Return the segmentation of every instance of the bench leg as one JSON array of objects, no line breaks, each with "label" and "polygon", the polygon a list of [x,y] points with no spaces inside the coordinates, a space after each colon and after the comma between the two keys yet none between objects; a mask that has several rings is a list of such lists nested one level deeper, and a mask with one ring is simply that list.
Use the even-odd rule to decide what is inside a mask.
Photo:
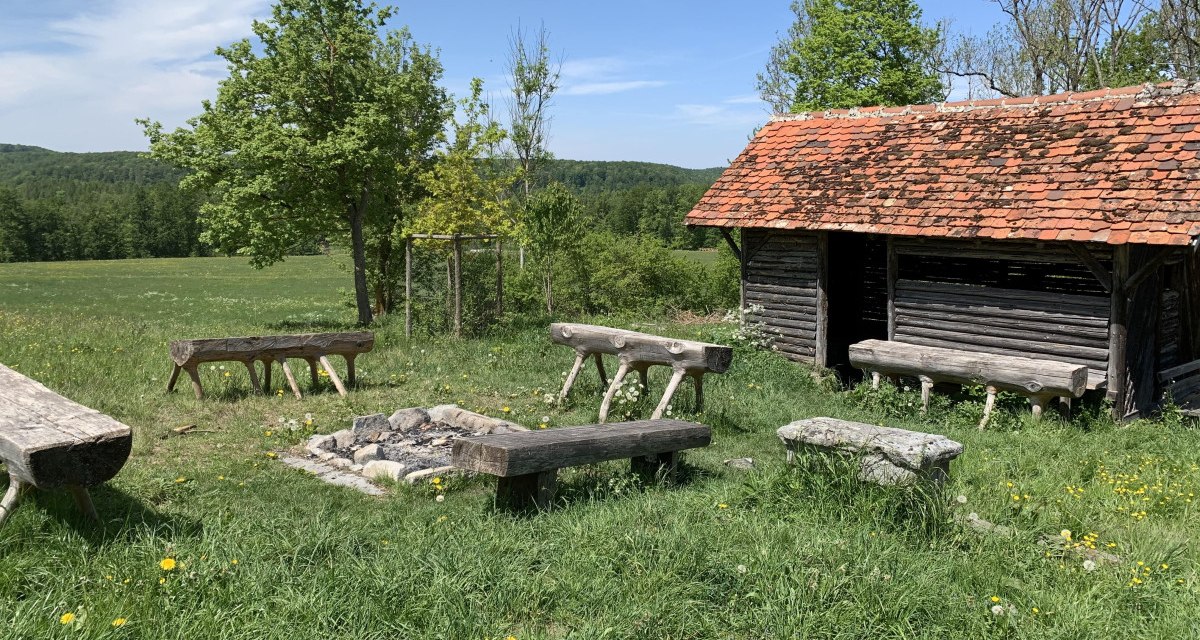
[{"label": "bench leg", "polygon": [[677,467],[679,457],[678,452],[668,452],[631,458],[631,471],[641,476],[647,483],[661,478],[668,482],[672,481]]},{"label": "bench leg", "polygon": [[995,405],[997,391],[996,387],[988,385],[986,388],[987,395],[983,415],[978,426],[978,430],[983,430],[986,426]]},{"label": "bench leg", "polygon": [[703,372],[693,374],[693,378],[695,387],[696,404],[695,402],[695,413],[700,414],[703,410],[703,402],[704,398],[703,391]]},{"label": "bench leg", "polygon": [[628,364],[622,362],[619,367],[617,372],[607,390],[601,405],[598,420],[598,422],[602,424],[606,422],[611,403],[620,387],[623,380],[629,370]]},{"label": "bench leg", "polygon": [[603,361],[602,354],[598,353],[594,353],[594,359],[597,371],[600,378],[602,388],[608,386],[608,381]]},{"label": "bench leg", "polygon": [[934,385],[933,380],[925,376],[918,376],[921,383],[921,401],[922,403],[921,412],[924,413],[928,411],[930,399],[930,394]]},{"label": "bench leg", "polygon": [[1034,419],[1039,419],[1042,417],[1043,411],[1050,397],[1042,396],[1035,396],[1030,398],[1031,409]]},{"label": "bench leg", "polygon": [[311,383],[311,388],[316,389],[319,383],[319,375],[316,360],[312,358],[305,358],[309,368]]},{"label": "bench leg", "polygon": [[343,356],[347,364],[347,370],[346,385],[351,388],[356,387],[356,377],[355,362],[356,354],[348,354]]},{"label": "bench leg", "polygon": [[330,379],[341,396],[346,396],[347,392],[345,386],[330,362],[326,356],[320,356],[319,361],[328,374]]},{"label": "bench leg", "polygon": [[665,390],[662,398],[653,413],[650,419],[660,419],[667,408],[671,400],[681,381],[686,374],[684,370],[675,370]]},{"label": "bench leg", "polygon": [[871,373],[871,386],[872,390],[878,390],[880,386],[881,379],[882,375],[876,371]]},{"label": "bench leg", "polygon": [[498,477],[496,503],[499,508],[521,511],[531,508],[542,510],[547,509],[552,505],[557,487],[557,469],[544,472],[511,477]]},{"label": "bench leg", "polygon": [[563,387],[559,395],[559,399],[565,399],[573,385],[587,358],[588,354],[584,352],[577,352],[575,361],[566,379]]},{"label": "bench leg", "polygon": [[639,379],[643,392],[648,393],[650,388],[648,378],[648,371],[649,365],[643,365],[636,369],[639,375]]},{"label": "bench leg", "polygon": [[174,364],[167,385],[166,392],[169,393],[173,392],[175,386],[182,368],[179,364]]},{"label": "bench leg", "polygon": [[89,493],[85,487],[78,485],[67,485],[67,489],[73,497],[79,510],[93,522],[99,522],[99,517]]},{"label": "bench leg", "polygon": [[293,373],[286,359],[281,356],[278,360],[292,391],[296,399],[303,399],[299,389]]},{"label": "bench leg", "polygon": [[269,391],[272,389],[272,378],[273,360],[268,359],[261,360],[264,369],[263,382],[263,387]]},{"label": "bench leg", "polygon": [[0,524],[4,524],[3,523],[16,507],[18,502],[26,487],[21,481],[11,474],[9,476],[9,484],[6,492],[0,502]]},{"label": "bench leg", "polygon": [[202,399],[203,393],[200,380],[196,366],[192,366],[185,369],[191,380],[195,396],[198,399]]},{"label": "bench leg", "polygon": [[255,393],[259,394],[263,394],[263,389],[260,384],[256,369],[254,360],[248,360],[244,362],[247,369],[252,388]]}]

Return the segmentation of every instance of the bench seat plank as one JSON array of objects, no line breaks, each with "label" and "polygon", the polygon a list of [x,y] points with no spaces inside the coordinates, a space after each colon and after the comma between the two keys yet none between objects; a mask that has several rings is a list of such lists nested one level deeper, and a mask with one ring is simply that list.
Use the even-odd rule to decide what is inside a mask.
[{"label": "bench seat plank", "polygon": [[129,427],[104,414],[63,397],[37,382],[0,364],[0,457],[5,463],[10,475],[33,487],[46,488],[74,485],[88,487],[110,480],[122,468],[131,450],[133,433]]},{"label": "bench seat plank", "polygon": [[711,441],[711,430],[705,425],[670,419],[664,420],[644,420],[603,425],[592,425],[457,439],[453,445],[452,464],[464,469],[505,477],[523,476],[567,467],[625,458],[632,458],[707,446]]},{"label": "bench seat plank", "polygon": [[275,357],[316,358],[326,355],[360,354],[372,350],[375,336],[370,332],[343,332],[310,334],[194,339],[173,341],[170,346],[171,359],[181,367],[208,362],[256,360]]}]

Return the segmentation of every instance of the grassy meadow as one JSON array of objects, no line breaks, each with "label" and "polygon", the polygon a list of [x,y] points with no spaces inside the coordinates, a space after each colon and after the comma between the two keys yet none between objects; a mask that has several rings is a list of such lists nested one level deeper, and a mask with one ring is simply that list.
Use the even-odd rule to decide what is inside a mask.
[{"label": "grassy meadow", "polygon": [[[376,330],[376,350],[359,358],[359,387],[345,398],[300,376],[304,400],[282,393],[254,396],[241,366],[203,370],[207,398],[194,400],[185,379],[179,392],[165,395],[170,339],[350,328],[349,276],[335,259],[313,255],[257,272],[240,260],[220,258],[0,265],[0,361],[134,427],[135,445],[125,469],[111,482],[92,491],[103,524],[87,523],[65,493],[33,492],[0,531],[0,637],[25,638],[447,638],[1179,638],[1200,636],[1199,518],[1200,432],[1177,415],[1115,426],[1095,404],[1035,423],[1019,398],[1005,398],[988,431],[975,429],[983,407],[978,393],[938,398],[928,415],[917,413],[918,393],[911,389],[839,390],[802,367],[739,342],[730,372],[706,378],[706,412],[690,415],[691,388],[676,395],[675,414],[713,426],[713,446],[687,454],[680,484],[644,486],[618,462],[563,471],[557,508],[528,516],[494,511],[491,478],[448,478],[438,486],[396,486],[379,498],[328,485],[273,459],[316,433],[343,429],[355,415],[452,402],[537,428],[594,422],[602,389],[589,368],[564,407],[547,404],[543,394],[556,393],[574,354],[549,342],[544,321],[513,321],[480,339],[404,338],[402,319],[387,319]],[[966,444],[942,497],[859,484],[847,469],[811,461],[788,469],[775,428],[817,414],[941,433]],[[734,341],[734,325],[594,317],[600,323],[726,343]],[[668,372],[652,372],[650,397],[613,410],[648,417]],[[957,523],[970,511],[1012,532],[984,535]],[[734,457],[753,457],[758,467],[742,472],[722,463]],[[1121,562],[1086,562],[1082,551],[1094,547]],[[195,432],[175,437],[171,429],[195,423]]]}]

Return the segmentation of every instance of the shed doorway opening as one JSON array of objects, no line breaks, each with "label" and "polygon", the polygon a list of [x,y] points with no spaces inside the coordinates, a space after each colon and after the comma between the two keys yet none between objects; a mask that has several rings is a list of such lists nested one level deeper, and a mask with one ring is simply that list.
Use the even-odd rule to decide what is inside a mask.
[{"label": "shed doorway opening", "polygon": [[828,320],[826,361],[825,366],[837,370],[844,379],[858,379],[863,374],[849,365],[848,351],[849,345],[868,339],[888,339],[887,243],[884,236],[846,232],[829,232],[826,293]]}]

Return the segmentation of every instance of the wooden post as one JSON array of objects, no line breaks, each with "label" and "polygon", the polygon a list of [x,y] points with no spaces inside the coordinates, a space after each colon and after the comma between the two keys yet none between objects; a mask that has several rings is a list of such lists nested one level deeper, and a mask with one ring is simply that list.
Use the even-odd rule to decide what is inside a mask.
[{"label": "wooden post", "polygon": [[586,352],[577,352],[576,359],[566,379],[562,390],[559,395],[560,399],[565,399],[574,383],[587,357]]},{"label": "wooden post", "polygon": [[598,418],[598,422],[602,424],[606,422],[607,416],[611,403],[617,392],[620,388],[624,378],[630,369],[627,363],[621,362],[616,374],[608,388],[601,405]]},{"label": "wooden post", "polygon": [[456,233],[453,242],[453,300],[454,304],[453,317],[453,331],[455,337],[462,337],[462,250],[461,239]]},{"label": "wooden post", "polygon": [[597,352],[594,356],[595,365],[601,382],[601,387],[607,387],[608,381],[602,357],[602,354]]},{"label": "wooden post", "polygon": [[166,389],[167,393],[171,393],[176,385],[181,368],[178,364],[173,364],[173,366]]},{"label": "wooden post", "polygon": [[496,242],[495,251],[496,275],[496,296],[495,311],[497,318],[501,317],[503,314],[503,255],[502,241],[498,236],[495,241]]},{"label": "wooden post", "polygon": [[195,396],[198,400],[203,397],[203,392],[196,364],[189,367],[185,367],[185,370],[188,374],[192,383]]},{"label": "wooden post", "polygon": [[[893,237],[889,236],[886,239],[887,281],[887,340],[894,340],[896,331],[896,285],[898,278],[898,256]],[[876,378],[874,387],[878,388],[878,382]]]},{"label": "wooden post", "polygon": [[671,400],[681,381],[686,374],[685,370],[679,369],[675,369],[672,376],[659,403],[653,413],[650,419],[660,419],[667,408]]},{"label": "wooden post", "polygon": [[704,398],[703,389],[703,372],[698,372],[693,374],[695,393],[695,412],[698,414],[703,411],[703,402]]},{"label": "wooden post", "polygon": [[746,234],[744,229],[739,229],[739,237],[741,241],[741,251],[738,252],[737,256],[739,260],[740,272],[740,289],[739,318],[744,325],[745,320],[746,294],[748,247],[746,241]]},{"label": "wooden post", "polygon": [[815,348],[814,361],[817,369],[824,369],[828,363],[828,301],[827,297],[828,281],[828,251],[829,237],[827,231],[819,231],[817,235],[817,274]]},{"label": "wooden post", "polygon": [[921,375],[923,376],[918,376],[921,386],[921,413],[927,413],[929,406],[930,396],[934,383],[931,378]]},{"label": "wooden post", "polygon": [[9,484],[6,493],[0,501],[0,524],[2,524],[16,507],[21,495],[24,491],[25,487],[23,483],[15,475],[9,474]]},{"label": "wooden post", "polygon": [[989,385],[986,388],[987,395],[983,414],[981,420],[978,426],[978,430],[983,430],[989,420],[995,405],[998,390],[995,386]]},{"label": "wooden post", "polygon": [[267,358],[261,360],[264,370],[263,385],[267,392],[270,392],[272,388],[272,377],[273,361]]},{"label": "wooden post", "polygon": [[346,389],[337,373],[326,355],[322,355],[319,359],[320,363],[326,371],[330,379],[341,396],[346,396],[347,392]]},{"label": "wooden post", "polygon": [[89,519],[94,522],[99,522],[99,517],[87,488],[79,485],[67,485],[67,489],[74,499],[77,506],[82,513]]},{"label": "wooden post", "polygon": [[299,389],[293,373],[286,359],[281,356],[277,360],[280,364],[285,376],[296,399],[303,399]]},{"label": "wooden post", "polygon": [[412,259],[413,239],[410,235],[405,238],[405,334],[406,338],[411,338],[412,330]]},{"label": "wooden post", "polygon": [[316,361],[313,357],[305,358],[305,359],[309,367],[311,382],[311,387],[315,389],[319,383],[319,375]]},{"label": "wooden post", "polygon": [[646,482],[653,482],[661,479],[665,482],[671,482],[674,477],[679,458],[679,452],[666,452],[642,456],[637,456],[630,459],[632,472],[639,475]]},{"label": "wooden post", "polygon": [[1112,279],[1112,293],[1110,301],[1109,336],[1109,344],[1106,397],[1112,402],[1112,412],[1114,420],[1122,420],[1125,414],[1125,403],[1127,390],[1126,362],[1128,293],[1126,286],[1130,269],[1128,245],[1118,245],[1113,248]]},{"label": "wooden post", "polygon": [[557,486],[557,469],[548,471],[510,477],[499,477],[497,485],[497,508],[520,511],[532,508],[542,510],[547,509],[552,505]]},{"label": "wooden post", "polygon": [[244,363],[247,369],[253,391],[261,395],[264,391],[260,385],[253,359],[244,361]]},{"label": "wooden post", "polygon": [[347,386],[352,387],[356,386],[356,375],[355,364],[356,354],[348,354],[344,356],[347,366],[347,375],[346,382]]}]

